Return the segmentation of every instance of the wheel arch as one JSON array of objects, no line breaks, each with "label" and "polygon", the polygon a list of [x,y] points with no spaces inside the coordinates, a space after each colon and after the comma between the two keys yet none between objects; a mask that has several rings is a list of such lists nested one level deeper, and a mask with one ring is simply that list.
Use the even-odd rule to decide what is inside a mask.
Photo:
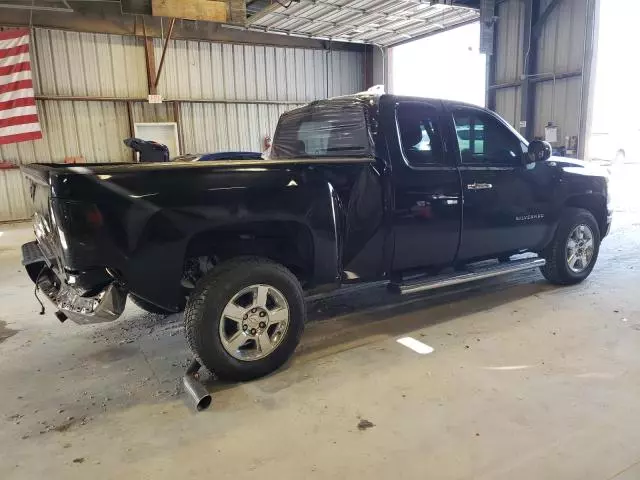
[{"label": "wheel arch", "polygon": [[601,237],[606,232],[607,226],[607,209],[606,200],[603,195],[589,194],[580,194],[568,198],[564,205],[566,207],[581,208],[590,212],[595,218],[599,228]]},{"label": "wheel arch", "polygon": [[190,238],[185,249],[185,260],[202,256],[212,257],[219,263],[235,258],[249,256],[266,258],[284,266],[293,272],[302,284],[312,280],[315,274],[315,242],[314,235],[310,227],[301,222],[288,220],[272,220],[268,221],[256,220],[221,226],[201,231]]}]

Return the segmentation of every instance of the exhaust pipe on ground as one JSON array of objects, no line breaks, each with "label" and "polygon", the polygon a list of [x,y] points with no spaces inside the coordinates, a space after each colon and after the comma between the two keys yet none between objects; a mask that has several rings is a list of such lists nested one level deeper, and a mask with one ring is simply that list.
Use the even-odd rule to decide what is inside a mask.
[{"label": "exhaust pipe on ground", "polygon": [[191,397],[194,402],[197,411],[202,411],[207,409],[210,405],[212,401],[212,397],[208,391],[198,379],[198,374],[197,373],[201,367],[200,363],[195,358],[182,379],[183,385],[187,394]]}]

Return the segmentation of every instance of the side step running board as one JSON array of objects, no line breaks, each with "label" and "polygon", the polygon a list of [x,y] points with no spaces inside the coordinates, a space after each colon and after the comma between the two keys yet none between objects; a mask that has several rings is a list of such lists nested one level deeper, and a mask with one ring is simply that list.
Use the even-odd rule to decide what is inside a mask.
[{"label": "side step running board", "polygon": [[486,267],[481,267],[469,272],[440,275],[424,279],[416,280],[405,283],[393,283],[389,285],[389,289],[393,292],[404,295],[441,288],[512,273],[544,266],[547,262],[541,258],[529,258],[527,259],[516,260]]}]

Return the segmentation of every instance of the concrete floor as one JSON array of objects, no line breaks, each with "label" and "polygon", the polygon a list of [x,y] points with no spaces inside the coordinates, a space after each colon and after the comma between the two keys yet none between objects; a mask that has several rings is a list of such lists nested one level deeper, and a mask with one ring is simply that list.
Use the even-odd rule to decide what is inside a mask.
[{"label": "concrete floor", "polygon": [[[640,301],[640,197],[633,192],[640,177],[640,166],[628,166],[613,179],[619,206],[612,235],[605,242],[594,274],[582,285],[560,289],[549,286],[536,271],[426,296],[397,299],[379,291],[309,305],[312,319],[297,355],[287,367],[267,378],[247,384],[209,384],[215,399],[210,411],[195,414],[180,391],[178,380],[189,361],[179,314],[162,319],[129,306],[121,321],[101,326],[59,325],[50,313],[39,317],[32,285],[20,267],[19,244],[30,239],[29,225],[0,225],[0,479],[11,479],[216,478],[364,478],[628,480],[640,478]],[[401,336],[411,336],[435,348],[433,353],[421,356],[394,341]],[[357,428],[362,419],[372,423],[370,429]]]}]

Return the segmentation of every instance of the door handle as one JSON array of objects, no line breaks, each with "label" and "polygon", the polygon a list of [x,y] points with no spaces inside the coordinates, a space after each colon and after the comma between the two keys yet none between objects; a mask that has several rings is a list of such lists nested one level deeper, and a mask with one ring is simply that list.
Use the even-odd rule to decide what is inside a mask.
[{"label": "door handle", "polygon": [[457,205],[458,203],[459,197],[455,196],[451,196],[439,194],[435,194],[437,195],[431,195],[431,197],[430,197],[432,201],[440,201],[446,205]]},{"label": "door handle", "polygon": [[477,190],[492,189],[494,185],[487,183],[475,183],[471,184],[467,185],[468,190]]}]

